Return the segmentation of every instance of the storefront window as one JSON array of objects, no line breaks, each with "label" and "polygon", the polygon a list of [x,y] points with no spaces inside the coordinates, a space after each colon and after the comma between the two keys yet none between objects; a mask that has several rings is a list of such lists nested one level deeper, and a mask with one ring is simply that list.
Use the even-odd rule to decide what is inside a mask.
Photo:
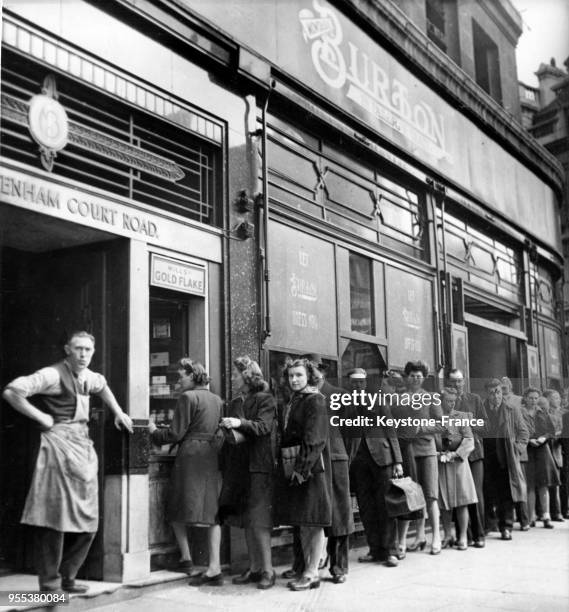
[{"label": "storefront window", "polygon": [[374,334],[373,307],[373,289],[371,265],[371,261],[367,258],[358,255],[350,252],[349,259],[350,287],[350,302],[351,330],[357,332],[372,335]]}]

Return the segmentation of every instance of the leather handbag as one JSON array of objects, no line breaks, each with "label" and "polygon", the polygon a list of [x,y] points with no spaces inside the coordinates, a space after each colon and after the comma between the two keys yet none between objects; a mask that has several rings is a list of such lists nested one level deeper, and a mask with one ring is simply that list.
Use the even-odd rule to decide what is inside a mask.
[{"label": "leather handbag", "polygon": [[234,428],[230,428],[222,427],[223,434],[225,443],[235,446],[244,443],[246,440],[246,436],[241,432]]},{"label": "leather handbag", "polygon": [[385,496],[387,511],[389,517],[396,517],[405,520],[409,520],[422,517],[426,503],[422,488],[419,484],[408,477],[390,479]]},{"label": "leather handbag", "polygon": [[[300,444],[295,446],[287,447],[281,447],[281,455],[282,463],[285,479],[289,480],[292,476],[297,457],[300,453]],[[321,470],[324,471],[324,461],[321,453],[319,456]]]}]

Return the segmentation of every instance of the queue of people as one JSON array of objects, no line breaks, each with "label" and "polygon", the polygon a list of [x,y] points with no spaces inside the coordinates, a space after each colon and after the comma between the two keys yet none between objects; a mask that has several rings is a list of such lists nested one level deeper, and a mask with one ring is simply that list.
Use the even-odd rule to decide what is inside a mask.
[{"label": "queue of people", "polygon": [[[514,395],[508,377],[486,382],[486,400],[466,391],[463,372],[451,369],[440,394],[424,390],[429,367],[421,361],[407,362],[402,373],[389,371],[382,381],[385,403],[363,393],[364,402],[331,406],[334,397],[346,396],[346,391],[327,382],[325,364],[317,353],[287,359],[281,372],[287,400],[279,406],[257,362],[244,355],[233,360],[232,383],[237,395],[228,406],[209,389],[210,378],[203,365],[185,357],[178,362],[178,402],[169,427],[147,426],[153,443],[177,448],[168,494],[166,517],[172,527],[180,553],[179,569],[189,574],[189,585],[223,586],[224,580],[220,562],[221,525],[244,529],[249,559],[248,569],[231,581],[237,585],[255,584],[260,590],[274,587],[277,579],[271,560],[271,530],[278,525],[293,526],[293,565],[282,574],[291,590],[301,591],[320,587],[320,570],[328,565],[333,584],[345,583],[348,573],[349,536],[355,531],[351,495],[355,494],[369,549],[358,561],[395,567],[410,554],[427,548],[425,521],[431,525],[430,555],[438,555],[445,549],[485,548],[487,535],[496,520],[502,541],[511,541],[516,508],[522,532],[541,522],[550,529],[567,514],[569,411],[562,412],[560,392],[529,387],[520,398]],[[89,394],[98,394],[112,408],[116,426],[132,433],[132,423],[122,410],[101,376],[87,369],[94,351],[94,338],[86,332],[73,332],[65,346],[66,360],[9,384],[2,396],[17,410],[39,422],[44,430],[38,463],[24,511],[23,522],[37,527],[40,589],[85,592],[74,580],[96,532],[96,458],[86,432]],[[392,481],[406,475],[420,485],[426,504],[415,520],[415,541],[408,545],[409,515],[395,517],[389,514],[386,495]],[[193,566],[188,527],[207,528],[208,565],[204,572]],[[62,455],[77,456],[83,478],[72,478],[60,467]],[[353,392],[366,390],[367,372],[357,367],[347,374]],[[367,426],[333,426],[331,416],[340,414],[342,423],[359,415],[371,417]],[[45,411],[36,409],[26,398],[39,394],[44,399]],[[406,426],[394,427],[390,418],[406,419]],[[53,488],[61,492],[54,506]],[[65,534],[74,534],[68,547]]]},{"label": "queue of people", "polygon": [[[408,362],[402,373],[389,371],[382,382],[390,402],[341,406],[341,417],[373,416],[370,426],[355,428],[332,426],[330,398],[347,392],[326,381],[326,367],[318,354],[289,359],[283,366],[283,381],[288,390],[286,403],[278,407],[257,363],[246,356],[234,360],[232,380],[238,395],[216,425],[220,400],[216,400],[207,431],[199,431],[198,440],[210,440],[211,453],[220,455],[220,469],[213,478],[197,459],[193,476],[207,480],[219,493],[211,508],[218,524],[244,528],[249,556],[249,568],[231,581],[236,585],[254,584],[261,589],[274,587],[277,577],[271,562],[271,528],[277,525],[293,526],[293,564],[282,576],[291,590],[306,590],[320,587],[319,571],[328,565],[332,583],[341,584],[347,580],[349,536],[354,530],[351,494],[355,494],[369,549],[358,561],[396,567],[408,554],[427,548],[425,523],[428,519],[431,530],[430,555],[437,555],[449,547],[460,551],[485,547],[487,534],[496,520],[502,541],[512,540],[515,507],[525,508],[529,521],[520,528],[526,531],[537,519],[534,501],[536,494],[545,528],[552,525],[548,512],[550,489],[558,493],[560,465],[556,463],[549,446],[563,426],[563,418],[552,419],[547,399],[537,389],[529,388],[520,399],[512,394],[510,379],[490,379],[486,385],[486,400],[466,391],[464,374],[455,368],[449,372],[438,403],[424,387],[429,368],[422,362]],[[415,540],[407,545],[408,517],[389,517],[385,496],[392,480],[407,474],[421,486],[427,504],[424,512],[415,521]],[[218,556],[210,548],[210,563],[205,573],[193,572],[186,543],[179,538],[178,514],[170,516],[181,550],[180,568],[190,570],[190,585],[223,585]],[[153,441],[181,441],[179,454],[196,431],[187,425],[197,420],[197,414],[185,419],[175,418],[170,430],[160,432],[151,426]],[[189,388],[183,382],[193,368],[196,385],[182,393],[179,410],[186,411],[192,389],[202,388],[202,366],[182,359],[181,390]],[[392,427],[374,417],[431,419],[430,425]],[[366,390],[367,372],[357,367],[347,375],[352,391]],[[172,501],[181,497],[174,489],[182,485],[176,469],[172,478]],[[185,525],[206,525],[212,530],[210,513],[208,520],[185,519]],[[417,406],[399,401],[404,393],[420,399]],[[443,425],[443,416],[454,418],[458,425]],[[210,547],[218,541],[212,537]]]}]

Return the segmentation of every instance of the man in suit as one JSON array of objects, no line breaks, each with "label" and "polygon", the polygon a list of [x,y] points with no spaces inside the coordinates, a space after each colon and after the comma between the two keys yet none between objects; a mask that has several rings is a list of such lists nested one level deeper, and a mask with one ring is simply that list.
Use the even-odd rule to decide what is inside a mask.
[{"label": "man in suit", "polygon": [[[484,448],[482,438],[483,427],[472,426],[472,431],[474,435],[474,449],[468,457],[478,499],[478,503],[469,505],[468,509],[470,522],[469,529],[469,540],[475,548],[485,548],[485,528],[483,487],[484,477]],[[464,373],[457,368],[449,370],[447,381],[447,386],[456,388],[458,394],[455,406],[455,410],[460,412],[469,413],[469,418],[480,419],[485,418],[482,400],[479,395],[465,391]]]},{"label": "man in suit", "polygon": [[[369,547],[369,553],[359,558],[358,562],[382,562],[389,567],[398,566],[397,551],[397,530],[396,519],[388,517],[385,501],[385,495],[390,478],[403,476],[401,453],[394,427],[376,426],[376,416],[384,415],[391,419],[390,406],[383,406],[379,401],[373,406],[362,406],[360,414],[373,417],[374,426],[362,428],[358,448],[351,469],[351,473],[361,517]],[[353,389],[358,391],[366,389],[367,373],[363,368],[356,368],[348,374]]]},{"label": "man in suit", "polygon": [[520,409],[503,401],[501,381],[497,379],[491,379],[485,384],[488,396],[483,405],[486,415],[484,444],[484,498],[486,502],[486,513],[494,504],[497,506],[498,522],[502,540],[511,541],[514,515],[514,503],[526,500],[526,483],[520,460],[529,439],[529,433]]}]

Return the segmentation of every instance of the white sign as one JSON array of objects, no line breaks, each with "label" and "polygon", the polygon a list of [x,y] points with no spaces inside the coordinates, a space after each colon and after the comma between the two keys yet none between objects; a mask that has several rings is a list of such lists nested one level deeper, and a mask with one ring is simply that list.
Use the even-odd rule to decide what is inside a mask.
[{"label": "white sign", "polygon": [[205,272],[205,268],[185,262],[155,254],[152,254],[151,265],[151,275],[150,284],[176,291],[200,295],[205,295],[206,285]]},{"label": "white sign", "polygon": [[28,119],[30,132],[37,143],[53,151],[57,151],[63,149],[67,143],[68,135],[68,120],[66,112],[62,105],[56,100],[46,95],[40,94],[32,97],[29,103]]},{"label": "white sign", "polygon": [[129,205],[129,200],[115,196],[111,197],[92,188],[82,188],[78,186],[68,185],[41,170],[35,170],[32,174],[27,167],[26,172],[13,169],[8,166],[24,166],[0,156],[0,197],[2,202],[93,228],[158,245],[213,261],[221,262],[221,239],[210,231],[206,232],[189,224],[183,219],[170,218],[164,211],[151,211],[137,203],[136,207]]}]

